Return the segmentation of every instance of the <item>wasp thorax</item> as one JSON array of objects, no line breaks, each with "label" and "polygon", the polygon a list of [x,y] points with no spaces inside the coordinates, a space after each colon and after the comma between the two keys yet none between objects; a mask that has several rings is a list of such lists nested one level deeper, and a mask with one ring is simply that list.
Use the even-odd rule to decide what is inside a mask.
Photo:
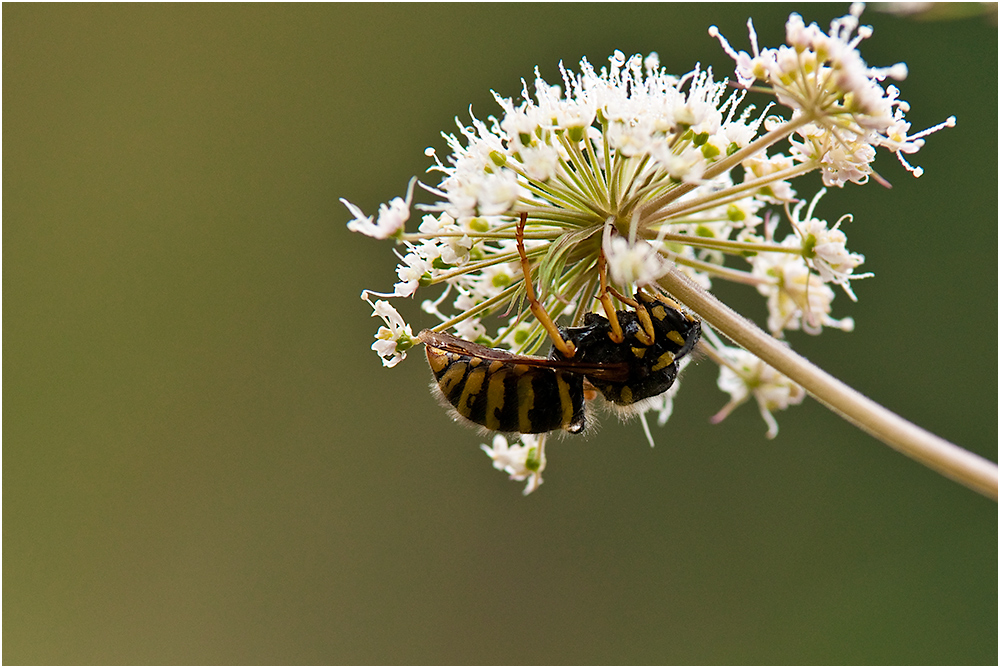
[{"label": "wasp thorax", "polygon": [[[663,299],[641,293],[636,295],[636,302],[649,314],[648,325],[634,311],[620,310],[615,314],[623,334],[623,341],[614,341],[612,326],[606,317],[593,313],[587,314],[582,327],[560,328],[560,333],[578,348],[573,361],[582,364],[598,364],[610,368],[625,369],[615,373],[583,372],[588,381],[595,386],[608,401],[621,406],[627,406],[661,394],[669,389],[677,377],[678,369],[677,362],[691,351],[701,336],[700,321],[680,311]],[[551,359],[562,359],[562,355],[554,347],[550,353]]]}]

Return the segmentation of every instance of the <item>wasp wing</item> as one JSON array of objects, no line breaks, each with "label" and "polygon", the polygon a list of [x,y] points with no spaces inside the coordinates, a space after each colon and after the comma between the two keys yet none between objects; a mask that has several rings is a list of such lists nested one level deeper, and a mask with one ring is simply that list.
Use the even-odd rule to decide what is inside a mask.
[{"label": "wasp wing", "polygon": [[416,338],[426,345],[452,353],[494,361],[513,362],[517,363],[523,360],[542,360],[542,358],[515,355],[504,350],[486,347],[454,336],[443,332],[436,332],[424,329]]},{"label": "wasp wing", "polygon": [[434,332],[430,330],[422,330],[417,338],[426,345],[452,353],[480,358],[485,360],[524,365],[539,368],[548,368],[569,371],[607,381],[624,381],[628,376],[628,365],[624,363],[607,363],[585,362],[570,360],[556,360],[535,356],[517,355],[501,349],[486,347],[443,332]]}]

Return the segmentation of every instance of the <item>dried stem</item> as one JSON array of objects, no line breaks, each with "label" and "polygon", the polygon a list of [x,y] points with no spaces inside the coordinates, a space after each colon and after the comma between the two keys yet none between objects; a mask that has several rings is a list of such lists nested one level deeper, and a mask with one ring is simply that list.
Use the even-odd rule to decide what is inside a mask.
[{"label": "dried stem", "polygon": [[693,310],[714,328],[805,388],[809,394],[854,424],[891,447],[947,477],[994,500],[998,498],[998,465],[937,436],[909,422],[830,375],[770,336],[689,279],[680,271],[673,269],[659,281],[662,287]]}]

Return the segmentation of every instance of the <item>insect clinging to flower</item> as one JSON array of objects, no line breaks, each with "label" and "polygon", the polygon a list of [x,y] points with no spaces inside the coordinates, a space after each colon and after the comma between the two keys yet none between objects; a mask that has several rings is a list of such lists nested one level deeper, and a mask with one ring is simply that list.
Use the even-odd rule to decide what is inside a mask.
[{"label": "insect clinging to flower", "polygon": [[[617,294],[619,300],[631,306],[632,310],[609,310],[606,317],[588,312],[581,327],[555,327],[534,294],[530,279],[530,269],[521,237],[528,214],[522,212],[518,226],[518,245],[529,307],[550,332],[553,344],[548,357],[516,355],[502,349],[489,348],[443,333],[425,330],[416,338],[425,344],[427,358],[435,379],[435,391],[459,418],[493,431],[538,434],[560,429],[577,434],[586,428],[585,398],[599,392],[608,402],[628,410],[668,391],[678,375],[678,363],[693,349],[700,336],[700,322],[663,296],[638,292],[633,300]],[[599,299],[606,300],[610,287],[605,284],[605,292]]]},{"label": "insect clinging to flower", "polygon": [[[825,191],[801,198],[791,181],[818,170],[828,188],[885,181],[871,169],[877,147],[894,153],[908,170],[920,175],[904,158],[922,147],[926,134],[955,123],[953,119],[911,136],[899,90],[883,81],[905,77],[906,67],[869,68],[856,49],[872,30],[860,24],[861,5],[852,5],[850,13],[831,22],[828,32],[792,13],[786,25],[787,46],[761,50],[750,23],[751,53],[736,51],[713,26],[710,32],[737,63],[735,86],[698,67],[679,77],[666,72],[656,56],[614,54],[599,72],[584,58],[577,73],[561,65],[562,85],[549,85],[536,70],[533,95],[523,81],[521,102],[494,94],[503,114],[459,126],[459,134],[445,136],[452,155],[442,160],[432,148],[425,151],[442,177],[438,186],[418,184],[437,201],[415,205],[423,214],[415,232],[406,230],[416,183],[370,218],[348,201],[352,230],[397,243],[397,281],[391,293],[362,292],[384,323],[372,345],[387,367],[397,365],[412,347],[423,343],[439,396],[460,419],[491,431],[521,435],[522,445],[495,440],[486,450],[497,466],[535,490],[545,465],[545,434],[558,430],[579,434],[587,425],[589,399],[601,396],[607,405],[638,414],[652,443],[644,412],[655,411],[661,426],[671,414],[678,374],[696,348],[726,371],[721,387],[733,397],[717,419],[754,397],[773,437],[778,431],[772,413],[802,401],[801,387],[778,371],[748,373],[743,351],[724,343],[705,316],[663,288],[677,272],[707,291],[719,279],[750,286],[767,300],[769,333],[778,339],[793,331],[852,330],[853,319],[831,317],[836,285],[856,301],[851,282],[869,275],[855,272],[865,258],[846,249],[845,216],[832,225],[814,216],[815,204]],[[387,299],[407,297],[443,285],[439,295],[420,304],[438,323],[416,335]],[[748,101],[750,94],[771,94],[762,111]]]}]

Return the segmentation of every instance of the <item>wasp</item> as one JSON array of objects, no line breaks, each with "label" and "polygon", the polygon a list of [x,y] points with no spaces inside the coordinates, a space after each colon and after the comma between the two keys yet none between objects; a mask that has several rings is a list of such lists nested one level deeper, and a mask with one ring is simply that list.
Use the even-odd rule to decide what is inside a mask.
[{"label": "wasp", "polygon": [[[490,348],[444,333],[424,330],[420,335],[435,382],[431,389],[461,418],[492,431],[532,434],[560,430],[578,434],[586,428],[585,401],[599,393],[610,403],[626,409],[668,390],[678,375],[678,361],[691,352],[701,335],[701,322],[664,297],[639,291],[632,300],[608,287],[603,260],[599,268],[602,286],[600,300],[608,317],[593,313],[587,314],[581,327],[559,327],[553,322],[535,296],[523,243],[523,230],[527,214],[521,214],[517,237],[529,308],[549,334],[553,344],[547,357],[516,355],[502,349]],[[633,309],[614,309],[609,295],[613,294]]]}]

